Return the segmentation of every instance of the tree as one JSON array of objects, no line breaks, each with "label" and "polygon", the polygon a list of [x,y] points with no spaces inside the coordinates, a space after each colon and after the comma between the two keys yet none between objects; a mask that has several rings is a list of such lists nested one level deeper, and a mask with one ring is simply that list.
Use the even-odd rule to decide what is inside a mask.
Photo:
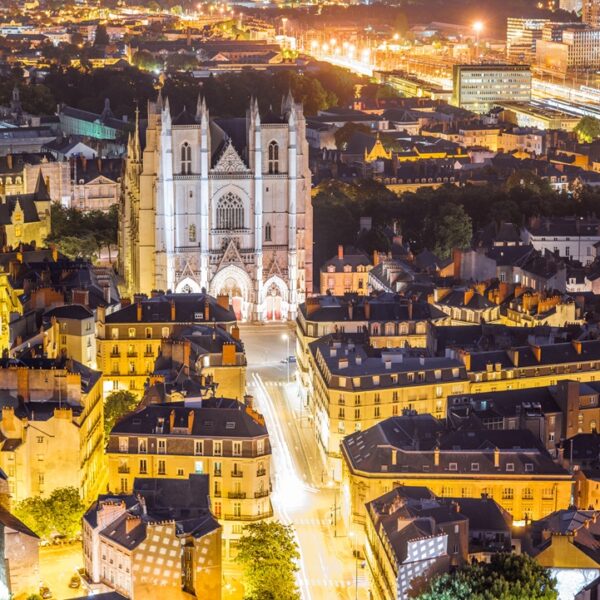
[{"label": "tree", "polygon": [[454,248],[462,248],[470,245],[472,236],[472,220],[461,205],[449,204],[439,211],[439,216],[435,218],[434,228],[433,226],[435,243],[433,251],[439,258],[448,258]]},{"label": "tree", "polygon": [[573,130],[577,133],[578,138],[581,143],[589,143],[600,137],[600,120],[594,117],[588,116],[583,116]]},{"label": "tree", "polygon": [[102,24],[99,24],[96,29],[94,41],[94,46],[105,46],[109,45],[110,41],[107,31],[106,26]]},{"label": "tree", "polygon": [[55,533],[68,539],[74,539],[81,530],[81,521],[86,508],[81,501],[79,491],[74,487],[56,488],[45,501],[52,518],[53,529]]},{"label": "tree", "polygon": [[134,65],[139,68],[145,70],[149,71],[153,71],[162,67],[162,61],[158,60],[153,54],[146,50],[140,50],[135,53],[132,60]]},{"label": "tree", "polygon": [[56,488],[49,497],[45,498],[38,496],[28,498],[17,504],[14,510],[15,515],[42,539],[47,539],[52,535],[63,536],[68,539],[74,539],[81,529],[81,522],[85,509],[81,501],[78,490],[74,487]]},{"label": "tree", "polygon": [[119,418],[124,415],[134,410],[137,406],[139,402],[138,398],[131,392],[124,390],[111,392],[107,397],[104,406],[104,424],[105,438],[107,441],[110,432]]},{"label": "tree", "polygon": [[294,538],[291,527],[277,521],[252,523],[244,528],[242,536],[239,541],[238,554],[236,560],[243,568],[245,586],[247,591],[246,600],[299,600],[300,596],[295,577],[298,568],[296,562],[300,557],[297,544]]},{"label": "tree", "polygon": [[555,600],[558,596],[555,580],[548,569],[540,565],[527,554],[519,555],[504,553],[494,555],[490,563],[476,563],[459,568],[456,572],[435,577],[429,584],[428,589],[420,593],[413,584],[410,596],[422,600]]},{"label": "tree", "polygon": [[355,132],[370,133],[370,130],[368,126],[362,124],[351,122],[346,122],[343,126],[336,130],[334,135],[337,148],[340,150],[346,150],[348,144]]}]

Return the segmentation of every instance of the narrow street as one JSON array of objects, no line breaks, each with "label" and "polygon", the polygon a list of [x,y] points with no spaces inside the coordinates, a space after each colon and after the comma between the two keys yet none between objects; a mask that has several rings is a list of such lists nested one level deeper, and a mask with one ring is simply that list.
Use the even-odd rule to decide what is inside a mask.
[{"label": "narrow street", "polygon": [[263,326],[244,326],[240,329],[248,360],[248,391],[255,396],[257,407],[265,416],[273,449],[273,502],[275,514],[282,522],[293,525],[301,553],[299,583],[304,600],[322,600],[336,598],[347,600],[364,600],[368,598],[366,575],[359,562],[353,557],[351,540],[337,532],[331,519],[338,501],[337,490],[333,488],[300,401],[295,376],[295,363],[285,364],[285,357],[294,353],[295,341],[293,330],[287,325],[272,324]]}]

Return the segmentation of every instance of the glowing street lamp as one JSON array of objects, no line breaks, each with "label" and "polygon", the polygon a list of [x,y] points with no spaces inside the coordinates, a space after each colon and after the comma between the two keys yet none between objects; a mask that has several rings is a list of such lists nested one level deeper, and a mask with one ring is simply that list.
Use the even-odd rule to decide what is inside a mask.
[{"label": "glowing street lamp", "polygon": [[480,54],[479,49],[480,39],[480,35],[484,28],[484,26],[482,22],[478,20],[474,22],[472,27],[475,32],[476,36],[476,57],[478,60]]},{"label": "glowing street lamp", "polygon": [[289,366],[290,360],[289,362],[290,357],[289,348],[289,336],[287,333],[283,333],[281,337],[282,340],[286,341],[287,354],[286,355],[287,377],[287,382],[289,385],[290,379]]}]

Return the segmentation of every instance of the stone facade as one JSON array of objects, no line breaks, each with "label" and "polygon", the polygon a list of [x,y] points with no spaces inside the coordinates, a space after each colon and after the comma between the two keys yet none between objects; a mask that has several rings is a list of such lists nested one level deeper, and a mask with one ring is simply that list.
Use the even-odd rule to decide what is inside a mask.
[{"label": "stone facade", "polygon": [[199,99],[195,116],[185,111],[172,118],[168,103],[159,96],[157,102],[149,104],[145,149],[141,150],[137,131],[130,141],[121,203],[120,266],[129,293],[148,293],[155,289],[189,292],[207,291],[215,296],[227,294],[238,319],[274,320],[295,318],[298,305],[312,286],[312,212],[305,123],[302,109],[289,95],[282,104],[281,114],[260,116],[257,102],[253,100],[245,118],[210,118],[205,103]]}]

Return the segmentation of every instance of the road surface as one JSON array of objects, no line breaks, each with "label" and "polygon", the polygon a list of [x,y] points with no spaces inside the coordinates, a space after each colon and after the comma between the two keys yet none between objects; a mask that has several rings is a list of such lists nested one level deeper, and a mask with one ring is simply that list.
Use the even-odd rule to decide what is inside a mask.
[{"label": "road surface", "polygon": [[[254,395],[257,408],[265,416],[273,450],[273,491],[272,500],[276,517],[294,527],[301,553],[299,583],[304,600],[323,600],[336,598],[344,600],[368,599],[366,573],[353,556],[351,540],[341,531],[337,531],[332,522],[333,508],[338,505],[338,490],[333,488],[309,426],[307,416],[301,405],[295,380],[295,363],[287,365],[281,361],[294,352],[295,342],[293,331],[288,325],[270,324],[266,325],[245,325],[241,327],[241,338],[245,345],[248,364],[248,392]],[[288,384],[288,365],[290,369]]]}]

